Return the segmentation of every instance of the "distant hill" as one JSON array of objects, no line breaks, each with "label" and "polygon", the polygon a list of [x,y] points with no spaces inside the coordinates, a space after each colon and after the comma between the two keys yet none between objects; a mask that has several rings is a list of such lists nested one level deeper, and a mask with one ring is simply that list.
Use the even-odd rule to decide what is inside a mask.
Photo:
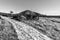
[{"label": "distant hill", "polygon": [[[60,16],[56,15],[58,16],[51,15],[53,16],[49,15],[46,15],[39,13],[33,11],[27,10],[23,11],[19,13],[13,14],[8,13],[4,13],[0,12],[0,15],[3,16],[9,17],[16,20],[20,20],[25,18],[28,19],[35,19],[41,17],[54,18],[60,18]],[[24,16],[24,17],[23,18],[23,16]]]}]

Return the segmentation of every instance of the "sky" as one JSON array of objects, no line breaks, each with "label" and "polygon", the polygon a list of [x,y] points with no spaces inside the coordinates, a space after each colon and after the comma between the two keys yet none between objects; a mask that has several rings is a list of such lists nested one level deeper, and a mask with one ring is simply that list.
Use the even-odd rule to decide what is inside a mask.
[{"label": "sky", "polygon": [[37,12],[42,14],[51,15],[60,15],[60,0],[0,0],[0,12],[5,12],[9,13],[11,11],[15,12],[13,13],[18,13],[24,11],[25,10],[29,10]]}]

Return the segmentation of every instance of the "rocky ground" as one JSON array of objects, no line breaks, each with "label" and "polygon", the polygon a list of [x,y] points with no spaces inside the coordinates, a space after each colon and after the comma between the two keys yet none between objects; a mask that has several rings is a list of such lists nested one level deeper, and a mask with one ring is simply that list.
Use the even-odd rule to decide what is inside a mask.
[{"label": "rocky ground", "polygon": [[16,32],[14,28],[13,29],[13,25],[9,22],[3,19],[0,19],[0,40],[18,40],[18,37]]},{"label": "rocky ground", "polygon": [[[20,13],[22,14],[16,15],[15,14],[13,18],[9,18],[9,20],[11,20],[12,23],[11,24],[8,20],[7,22],[7,19],[6,20],[2,19],[0,19],[0,40],[20,40],[18,39],[23,40],[51,40],[51,39],[54,40],[60,40],[60,18],[58,17],[53,17],[49,16],[51,17],[46,16],[48,17],[44,16],[44,17],[39,15],[39,14],[36,13],[36,15],[34,11],[34,13],[30,11],[25,11],[23,12]],[[43,38],[45,37],[41,35],[44,35],[48,38]],[[17,29],[14,28],[15,26],[16,28]],[[8,16],[10,17],[12,16]],[[14,23],[14,27],[13,25]],[[48,39],[49,37],[50,39]],[[24,15],[24,13],[25,13],[25,14]],[[32,13],[32,14],[31,15],[31,13]],[[17,31],[16,32],[16,30],[17,30]],[[8,18],[7,16],[6,19],[7,17]]]}]

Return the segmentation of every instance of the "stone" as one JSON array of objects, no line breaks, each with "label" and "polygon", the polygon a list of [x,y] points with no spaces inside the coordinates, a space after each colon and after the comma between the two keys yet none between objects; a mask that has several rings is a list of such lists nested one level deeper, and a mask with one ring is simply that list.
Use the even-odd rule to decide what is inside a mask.
[{"label": "stone", "polygon": [[[2,19],[0,22],[2,22],[0,25],[0,40],[2,39],[3,40],[19,40],[18,37],[17,33],[12,24],[5,20],[2,21]],[[8,23],[8,24],[7,25],[7,23]]]}]

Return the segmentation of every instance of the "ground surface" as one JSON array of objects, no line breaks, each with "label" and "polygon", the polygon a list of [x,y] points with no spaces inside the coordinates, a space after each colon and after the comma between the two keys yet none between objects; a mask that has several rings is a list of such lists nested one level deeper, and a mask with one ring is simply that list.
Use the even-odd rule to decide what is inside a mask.
[{"label": "ground surface", "polygon": [[[48,17],[48,16],[45,16],[43,17],[42,15],[39,16],[35,14],[35,12],[28,11],[26,12],[26,11],[21,13],[22,13],[17,15],[16,16],[14,15],[14,16],[12,16],[13,17],[12,19],[13,19],[12,23],[15,20],[16,20],[15,23],[14,23],[15,25],[18,29],[19,30],[19,35],[20,35],[20,37],[19,36],[20,40],[24,39],[23,40],[29,40],[31,39],[34,40],[35,39],[35,40],[39,40],[41,38],[39,33],[41,33],[47,36],[49,38],[53,39],[53,40],[60,40],[60,18],[57,17],[51,17],[52,16]],[[1,40],[18,40],[16,31],[14,30],[13,26],[9,22],[7,22],[7,20],[3,20],[2,19],[0,20],[0,38]],[[19,22],[21,22],[20,24]],[[5,15],[4,15],[5,16]],[[8,16],[7,17],[8,17]],[[17,22],[18,21],[18,22]],[[17,22],[17,23],[16,22]],[[39,35],[38,35],[39,34]],[[46,40],[47,40],[47,39]]]},{"label": "ground surface", "polygon": [[17,34],[15,30],[11,24],[12,23],[10,23],[7,21],[3,19],[0,19],[0,40],[18,40],[18,38]]},{"label": "ground surface", "polygon": [[22,22],[32,27],[40,32],[45,35],[54,40],[60,40],[60,18],[53,18],[43,17],[39,17],[39,20],[22,20]]}]

